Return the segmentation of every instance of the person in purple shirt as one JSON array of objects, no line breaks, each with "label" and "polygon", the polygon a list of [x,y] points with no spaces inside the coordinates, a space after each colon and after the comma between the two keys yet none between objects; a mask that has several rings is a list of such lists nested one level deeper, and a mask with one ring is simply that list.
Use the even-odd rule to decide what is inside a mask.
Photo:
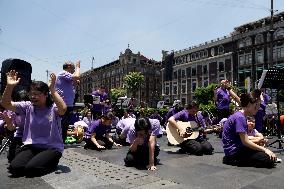
[{"label": "person in purple shirt", "polygon": [[61,97],[62,97],[64,101],[67,106],[67,110],[65,114],[62,117],[62,136],[64,143],[67,136],[67,131],[71,120],[74,102],[75,96],[75,87],[78,82],[79,82],[80,74],[80,61],[77,61],[76,66],[76,68],[73,62],[69,61],[63,64],[63,69],[64,70],[59,73],[58,73],[56,82],[55,86],[56,90]]},{"label": "person in purple shirt", "polygon": [[92,122],[90,127],[88,129],[84,136],[86,144],[84,146],[85,149],[92,149],[99,150],[99,151],[103,149],[111,149],[114,143],[115,146],[121,146],[121,145],[114,142],[109,133],[111,132],[111,126],[112,120],[114,116],[112,112],[108,112],[108,113],[103,115],[101,119],[98,119]]},{"label": "person in purple shirt", "polygon": [[160,150],[156,140],[157,136],[162,134],[162,132],[159,120],[153,119],[149,119],[146,117],[140,117],[135,120],[134,127],[131,124],[123,129],[122,134],[127,137],[125,141],[130,143],[130,147],[125,159],[124,160],[126,166],[134,166],[139,168],[144,167],[152,171],[156,170],[157,158]]},{"label": "person in purple shirt", "polygon": [[102,85],[99,89],[92,92],[92,95],[94,99],[98,98],[99,99],[95,102],[94,102],[92,106],[94,107],[92,109],[93,113],[94,119],[98,119],[102,114],[104,106],[105,106],[105,102],[108,98],[108,94],[107,94],[105,89],[107,89],[103,86]]},{"label": "person in purple shirt", "polygon": [[129,118],[122,119],[118,122],[116,126],[116,130],[115,141],[120,144],[124,146],[130,146],[129,142],[130,141],[126,142],[127,135],[129,130],[129,128],[133,128],[134,126],[134,125],[136,118],[129,117]]},{"label": "person in purple shirt", "polygon": [[[3,112],[3,116],[6,124],[6,127],[9,132],[9,136],[10,142],[9,149],[7,154],[7,158],[9,163],[14,159],[15,155],[19,150],[22,145],[23,145],[22,140],[23,133],[25,120],[25,115],[20,115],[8,110],[8,111]],[[14,102],[25,101],[29,101],[28,93],[25,89],[20,91],[16,92],[14,96],[12,95],[13,100]]]},{"label": "person in purple shirt", "polygon": [[33,81],[30,87],[29,96],[30,101],[13,102],[11,99],[13,89],[18,84],[20,80],[17,76],[17,72],[14,69],[7,74],[7,84],[3,95],[2,102],[3,107],[20,115],[25,115],[24,130],[22,140],[24,144],[9,165],[8,169],[12,176],[26,176],[30,177],[42,175],[52,171],[56,168],[64,150],[64,146],[61,134],[61,116],[65,114],[67,107],[60,95],[56,92],[55,87],[56,75],[52,73],[50,76],[51,79],[49,85],[40,81]]},{"label": "person in purple shirt", "polygon": [[[186,122],[191,121],[195,121],[199,127],[202,127],[202,123],[199,120],[196,115],[198,111],[198,106],[195,101],[188,104],[188,105],[185,109],[175,114],[169,118],[168,122],[173,126],[178,129],[181,137],[185,137],[187,132],[183,130],[177,123],[177,121],[181,121]],[[180,144],[181,150],[181,152],[197,155],[201,155],[205,154],[206,155],[210,155],[212,154],[214,149],[210,143],[204,138],[203,134],[200,134],[198,138],[194,139],[189,139],[184,141]],[[207,132],[206,128],[201,128],[202,132],[200,133],[207,133]]]},{"label": "person in purple shirt", "polygon": [[258,111],[255,116],[255,129],[259,132],[263,132],[263,119],[266,113],[265,112],[266,107],[268,103],[268,102],[270,99],[269,95],[265,94],[267,93],[262,92],[260,98],[261,98],[261,102],[260,107]]},{"label": "person in purple shirt", "polygon": [[242,94],[240,97],[240,104],[242,109],[236,112],[228,118],[224,125],[222,137],[223,147],[225,155],[223,159],[224,164],[241,166],[264,167],[269,168],[274,167],[277,159],[276,155],[271,151],[267,148],[258,145],[251,141],[248,136],[248,131],[247,116],[252,116],[256,114],[260,106],[261,101],[260,98],[261,91],[257,89],[252,92],[248,94]]}]

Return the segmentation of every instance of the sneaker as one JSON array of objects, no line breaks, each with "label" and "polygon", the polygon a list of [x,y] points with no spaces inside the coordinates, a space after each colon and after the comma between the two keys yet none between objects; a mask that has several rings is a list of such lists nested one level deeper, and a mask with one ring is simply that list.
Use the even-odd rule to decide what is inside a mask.
[{"label": "sneaker", "polygon": [[276,159],[276,163],[281,163],[282,161],[282,159],[278,158]]}]

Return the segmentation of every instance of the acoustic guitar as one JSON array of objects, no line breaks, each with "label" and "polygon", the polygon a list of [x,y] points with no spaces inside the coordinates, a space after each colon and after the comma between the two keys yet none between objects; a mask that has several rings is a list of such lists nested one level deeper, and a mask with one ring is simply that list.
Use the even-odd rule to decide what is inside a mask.
[{"label": "acoustic guitar", "polygon": [[187,122],[177,121],[177,124],[186,132],[185,137],[181,137],[178,129],[170,123],[168,122],[167,126],[166,127],[166,132],[169,143],[176,145],[180,144],[184,141],[190,139],[196,139],[199,135],[200,128],[195,121],[191,121]]},{"label": "acoustic guitar", "polygon": [[[201,133],[199,132],[204,130],[204,128],[198,126],[198,125],[195,121],[191,121],[187,122],[177,121],[177,124],[186,132],[185,137],[181,137],[178,129],[174,126],[168,122],[167,126],[166,127],[166,132],[167,138],[170,144],[174,145],[178,145],[182,143],[184,141],[190,139],[196,139],[199,135]],[[220,130],[221,126],[215,125],[211,125],[213,126],[207,126],[205,129],[205,130],[212,129],[212,132],[217,132]]]}]

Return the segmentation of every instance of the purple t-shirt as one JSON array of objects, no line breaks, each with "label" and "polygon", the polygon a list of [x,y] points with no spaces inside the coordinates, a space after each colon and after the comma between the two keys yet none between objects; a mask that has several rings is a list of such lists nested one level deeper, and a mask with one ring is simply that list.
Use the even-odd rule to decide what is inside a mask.
[{"label": "purple t-shirt", "polygon": [[16,108],[16,112],[20,115],[24,115],[25,117],[24,129],[23,136],[22,140],[24,145],[28,145],[31,144],[38,147],[46,149],[54,149],[62,153],[64,149],[64,145],[63,143],[62,136],[61,119],[56,106],[54,105],[50,107],[40,108],[33,106],[30,101],[24,101],[20,102],[15,102]]},{"label": "purple t-shirt", "polygon": [[189,115],[189,114],[188,110],[185,109],[173,115],[173,117],[174,117],[176,121],[182,121],[184,122],[193,121],[197,122],[195,115]]},{"label": "purple t-shirt", "polygon": [[91,122],[94,120],[92,118],[84,117],[83,120],[88,126],[89,128],[91,124]]},{"label": "purple t-shirt", "polygon": [[263,126],[263,119],[266,113],[265,112],[266,105],[264,101],[262,101],[260,105],[260,107],[258,111],[255,116],[255,128],[257,131],[262,132]]},{"label": "purple t-shirt", "polygon": [[[100,98],[100,102],[102,102],[106,100],[108,96],[107,93],[104,92],[103,94],[99,93],[99,91],[93,91],[92,94],[92,96],[99,96]],[[98,112],[102,112],[104,107],[104,105],[98,104],[93,104],[93,111]]]},{"label": "purple t-shirt", "polygon": [[[128,136],[127,135],[129,128],[133,126],[134,127],[135,120],[137,119],[129,117],[128,118],[122,119],[117,123],[116,128],[119,131],[123,131],[124,136]],[[125,131],[124,128],[127,128]]]},{"label": "purple t-shirt", "polygon": [[101,119],[97,119],[99,120],[92,121],[91,126],[90,126],[85,134],[85,138],[91,138],[92,134],[94,133],[97,135],[95,136],[102,137],[106,134],[111,132],[111,126],[109,125],[103,125]]},{"label": "purple t-shirt", "polygon": [[16,127],[16,129],[14,133],[14,137],[22,137],[23,135],[25,120],[25,115],[18,115],[15,113],[11,111],[10,112],[12,119],[13,123]]},{"label": "purple t-shirt", "polygon": [[175,114],[178,113],[179,110],[176,108],[171,108],[167,113],[165,117],[165,118],[167,122],[169,118]]},{"label": "purple t-shirt", "polygon": [[[122,133],[125,137],[126,135],[126,142],[132,144],[136,138],[136,134],[134,124],[135,123],[131,124],[126,125],[122,131]],[[161,126],[159,120],[155,119],[149,119],[149,120],[151,124],[151,136],[156,136],[161,135],[163,134]],[[135,118],[134,121],[135,122]]]},{"label": "purple t-shirt", "polygon": [[61,71],[57,76],[57,78],[55,86],[56,90],[61,97],[62,97],[68,108],[69,107],[73,107],[74,100],[75,96],[75,89],[72,77],[74,76],[69,72],[65,71]]},{"label": "purple t-shirt", "polygon": [[220,88],[217,89],[217,109],[229,109],[230,99],[229,91],[226,89],[224,89],[220,87]]},{"label": "purple t-shirt", "polygon": [[239,149],[243,147],[243,145],[239,135],[239,133],[246,133],[248,132],[248,128],[247,121],[245,117],[242,112],[238,111],[237,112],[230,116],[226,122],[224,124],[222,136],[222,139],[224,152],[226,156],[231,155],[232,155],[238,152]]}]

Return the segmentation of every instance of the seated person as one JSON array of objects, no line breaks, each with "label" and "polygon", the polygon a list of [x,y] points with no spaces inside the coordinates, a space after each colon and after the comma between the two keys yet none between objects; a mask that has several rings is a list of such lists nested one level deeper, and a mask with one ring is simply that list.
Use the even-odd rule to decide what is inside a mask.
[{"label": "seated person", "polygon": [[92,121],[93,121],[92,111],[89,109],[86,111],[84,118],[83,116],[83,120],[88,126],[89,127],[90,126]]},{"label": "seated person", "polygon": [[198,126],[203,128],[203,132],[195,139],[188,139],[184,141],[180,144],[181,150],[182,152],[197,155],[204,155],[202,154],[210,155],[212,154],[214,149],[211,144],[207,141],[202,133],[205,133],[207,132],[206,128],[204,128],[201,122],[197,116],[196,115],[198,111],[198,105],[194,102],[192,102],[188,104],[187,108],[175,114],[169,118],[168,122],[177,129],[179,130],[179,133],[181,137],[185,137],[186,135],[186,131],[181,127],[177,124],[177,121],[184,121],[182,122],[194,121],[196,122]]},{"label": "seated person", "polygon": [[126,127],[122,130],[122,135],[126,136],[126,142],[130,142],[130,147],[125,159],[124,160],[126,166],[145,167],[149,170],[156,170],[157,158],[160,151],[156,141],[157,135],[161,135],[162,133],[161,127],[159,121],[155,119],[149,119],[145,117],[140,117],[135,120],[134,126]]},{"label": "seated person", "polygon": [[86,149],[90,148],[91,149],[95,149],[101,151],[99,150],[106,149],[111,149],[113,145],[113,144],[117,146],[121,146],[113,141],[109,133],[111,132],[111,126],[112,120],[114,116],[112,112],[108,112],[108,113],[103,115],[102,118],[97,120],[93,121],[85,134],[85,141],[86,143],[84,147]]},{"label": "seated person", "polygon": [[248,136],[249,140],[250,140],[255,143],[261,146],[265,146],[267,144],[268,140],[264,138],[264,136],[259,132],[255,129],[255,121],[254,117],[247,116],[249,117],[247,117],[248,131]]},{"label": "seated person", "polygon": [[225,155],[223,159],[224,164],[241,166],[262,167],[266,168],[270,168],[274,167],[277,159],[276,155],[272,151],[249,140],[248,133],[248,126],[246,116],[254,116],[257,112],[260,106],[261,101],[260,96],[261,90],[255,90],[248,94],[242,94],[240,97],[240,104],[242,109],[236,112],[228,118],[224,125],[222,137],[223,147]]}]

